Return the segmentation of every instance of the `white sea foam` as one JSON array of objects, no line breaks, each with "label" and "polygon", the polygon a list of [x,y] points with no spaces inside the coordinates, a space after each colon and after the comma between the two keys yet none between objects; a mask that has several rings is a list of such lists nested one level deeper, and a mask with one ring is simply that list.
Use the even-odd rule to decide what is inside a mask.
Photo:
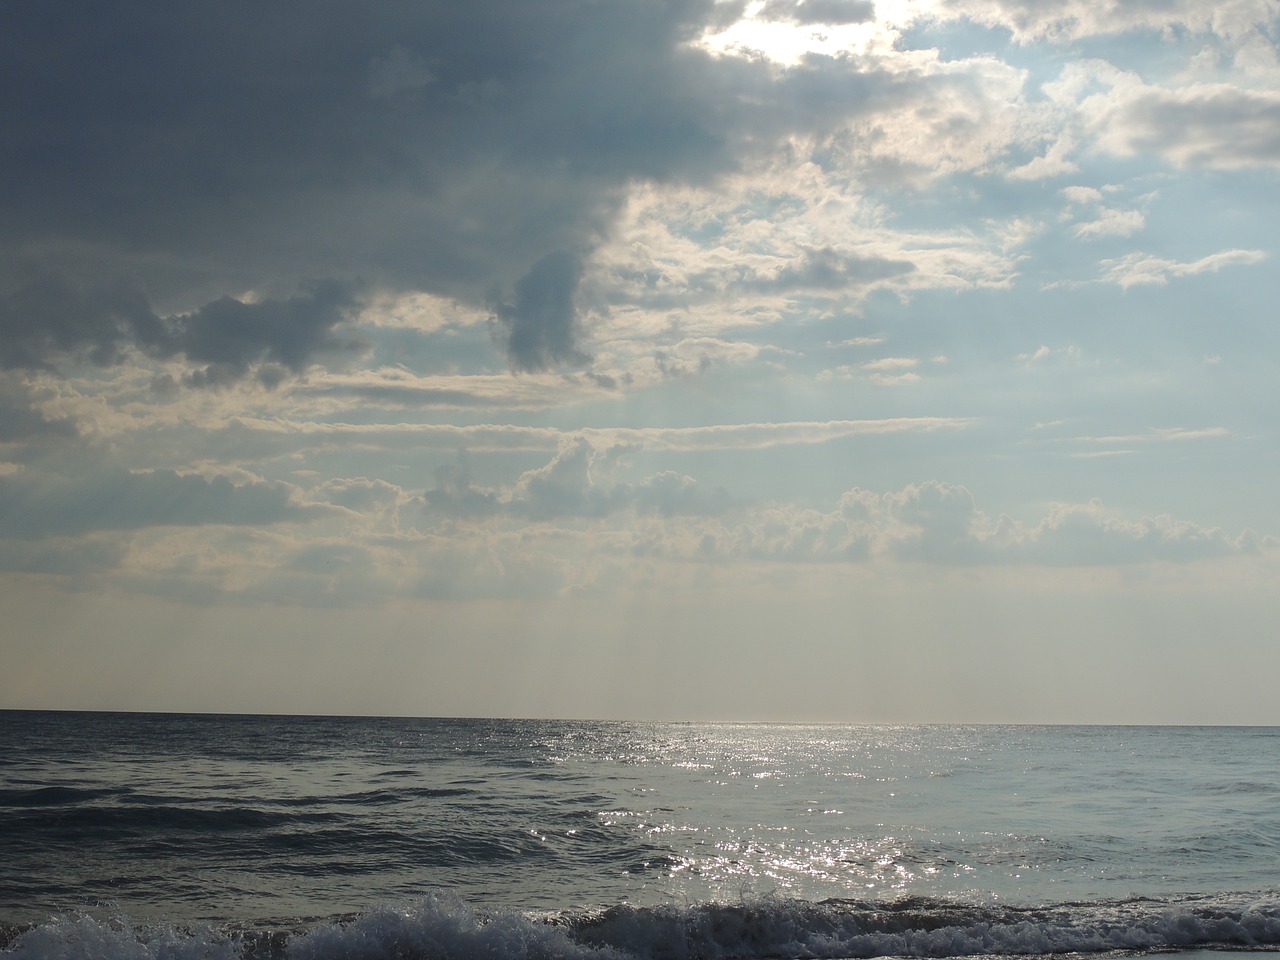
[{"label": "white sea foam", "polygon": [[894,904],[831,901],[816,903],[783,899],[652,908],[621,906],[597,913],[539,917],[507,912],[482,913],[452,896],[430,896],[409,904],[380,906],[350,921],[319,924],[290,938],[262,933],[233,935],[208,929],[136,928],[125,922],[78,918],[44,923],[18,938],[4,954],[7,960],[458,960],[763,960],[771,958],[823,958],[1019,956],[1130,951],[1275,949],[1280,943],[1280,901],[1274,894],[1239,894],[1174,901],[1144,899],[1008,908],[909,898]]},{"label": "white sea foam", "polygon": [[1280,944],[1280,903],[1273,897],[1243,895],[1212,900],[1156,901],[1141,899],[1035,908],[1000,908],[912,898],[891,905],[835,901],[816,903],[778,899],[738,904],[706,904],[688,908],[616,908],[578,925],[578,941],[611,946],[647,960],[741,957],[958,957],[984,954],[1033,955],[1116,950],[1160,950],[1208,946],[1255,947]]},{"label": "white sea foam", "polygon": [[288,960],[402,960],[444,960],[451,957],[472,960],[619,960],[626,955],[612,948],[577,945],[570,937],[567,927],[534,922],[518,914],[500,913],[483,919],[457,899],[430,897],[406,908],[382,907],[348,924],[324,925],[289,943]]},{"label": "white sea foam", "polygon": [[3,954],[6,960],[243,960],[242,944],[210,930],[180,930],[170,927],[154,929],[137,929],[124,920],[102,921],[87,917],[59,919],[40,925],[20,936]]}]

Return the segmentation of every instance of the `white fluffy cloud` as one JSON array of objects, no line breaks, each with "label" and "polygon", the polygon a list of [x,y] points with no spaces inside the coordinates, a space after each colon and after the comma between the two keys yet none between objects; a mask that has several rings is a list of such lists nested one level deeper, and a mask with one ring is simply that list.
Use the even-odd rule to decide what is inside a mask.
[{"label": "white fluffy cloud", "polygon": [[1127,237],[1142,230],[1145,225],[1145,218],[1141,212],[1134,210],[1121,210],[1109,208],[1101,208],[1096,211],[1096,218],[1079,224],[1074,229],[1075,237],[1086,239],[1113,236]]},{"label": "white fluffy cloud", "polygon": [[1100,148],[1122,156],[1155,154],[1180,167],[1207,168],[1228,170],[1255,167],[1280,168],[1280,94],[1270,90],[1254,91],[1227,84],[1195,84],[1181,89],[1165,89],[1130,81],[1117,84],[1109,95],[1094,94],[1080,105],[1083,117]]}]

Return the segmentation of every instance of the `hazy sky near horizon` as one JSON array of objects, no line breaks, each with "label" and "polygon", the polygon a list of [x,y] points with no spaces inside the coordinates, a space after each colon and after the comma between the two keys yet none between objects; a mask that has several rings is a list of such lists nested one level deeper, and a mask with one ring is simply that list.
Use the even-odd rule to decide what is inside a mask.
[{"label": "hazy sky near horizon", "polygon": [[1280,214],[1280,13],[1272,0],[1043,0],[702,0],[75,4],[54,0],[0,11],[0,656],[0,707],[447,715],[943,721],[1274,723],[1280,593],[1278,249]]}]

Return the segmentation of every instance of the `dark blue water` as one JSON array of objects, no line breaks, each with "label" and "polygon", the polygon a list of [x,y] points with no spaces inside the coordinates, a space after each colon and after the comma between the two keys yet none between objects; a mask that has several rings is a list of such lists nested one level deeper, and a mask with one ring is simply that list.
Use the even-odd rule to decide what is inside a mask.
[{"label": "dark blue water", "polygon": [[0,944],[21,957],[340,956],[421,958],[488,956],[733,957],[1035,954],[1126,949],[1270,948],[1280,943],[1280,732],[1267,728],[868,727],[249,717],[0,712]]}]

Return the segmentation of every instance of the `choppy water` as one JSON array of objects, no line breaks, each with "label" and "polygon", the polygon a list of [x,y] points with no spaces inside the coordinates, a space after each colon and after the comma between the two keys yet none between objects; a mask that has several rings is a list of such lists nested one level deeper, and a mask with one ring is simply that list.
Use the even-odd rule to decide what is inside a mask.
[{"label": "choppy water", "polygon": [[198,716],[0,712],[0,944],[18,957],[530,957],[697,958],[937,956],[1280,946],[1280,730],[1224,728],[1000,727],[867,727]]}]

